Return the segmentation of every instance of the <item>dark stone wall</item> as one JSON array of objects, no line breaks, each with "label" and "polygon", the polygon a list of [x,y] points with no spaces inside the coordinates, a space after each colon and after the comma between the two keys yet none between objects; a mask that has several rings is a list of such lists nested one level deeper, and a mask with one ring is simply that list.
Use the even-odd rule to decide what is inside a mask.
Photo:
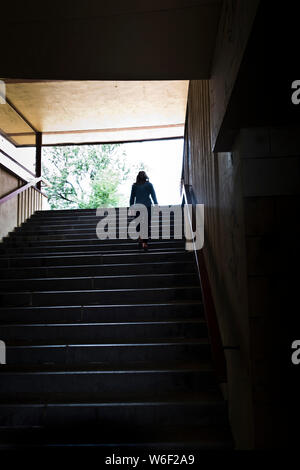
[{"label": "dark stone wall", "polygon": [[205,204],[205,235],[204,252],[216,308],[228,369],[228,380],[227,389],[230,420],[237,448],[270,448],[292,444],[289,424],[297,410],[295,368],[291,371],[291,343],[300,336],[297,327],[297,286],[299,230],[297,225],[300,195],[300,126],[295,124],[272,127],[240,128],[230,152],[213,153],[211,149],[209,89],[207,81],[190,81],[188,109],[185,139],[184,174],[186,183],[192,186],[197,202]]},{"label": "dark stone wall", "polygon": [[291,344],[294,339],[298,339],[296,305],[293,301],[298,268],[296,261],[298,249],[299,232],[296,228],[296,220],[300,210],[300,187],[299,183],[300,169],[300,125],[285,126],[241,129],[238,139],[237,149],[242,165],[242,177],[247,263],[247,276],[249,307],[251,370],[253,380],[253,400],[255,415],[255,441],[257,447],[289,444],[289,432],[288,421],[295,418],[296,408],[292,409],[292,391],[290,387],[288,371],[291,366],[290,359]]},{"label": "dark stone wall", "polygon": [[[246,6],[244,0],[224,1],[208,95],[204,90],[204,81],[191,81],[188,106],[185,154],[185,174],[199,201],[206,204],[205,255],[226,354],[228,373],[228,392],[230,419],[238,448],[253,447],[262,448],[298,445],[296,424],[299,420],[299,371],[291,362],[291,343],[300,338],[299,303],[299,208],[300,105],[296,106],[291,101],[291,83],[299,77],[298,63],[295,59],[297,20],[291,1],[282,4],[265,0],[259,2],[258,8],[245,16]],[[248,17],[247,27],[239,30]]]},{"label": "dark stone wall", "polygon": [[204,253],[213,294],[223,344],[225,351],[228,374],[227,390],[230,420],[237,448],[252,448],[254,444],[252,398],[249,317],[248,312],[246,255],[243,194],[242,189],[242,169],[238,152],[213,154],[211,141],[209,83],[205,81],[191,81],[189,91],[187,125],[186,127],[184,169],[185,182],[191,185],[198,203],[205,203],[205,230]]}]

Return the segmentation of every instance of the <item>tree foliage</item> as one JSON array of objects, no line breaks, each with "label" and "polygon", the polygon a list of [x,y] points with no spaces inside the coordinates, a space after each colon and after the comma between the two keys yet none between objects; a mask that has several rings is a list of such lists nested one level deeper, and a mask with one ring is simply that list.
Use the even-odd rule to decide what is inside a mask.
[{"label": "tree foliage", "polygon": [[131,176],[131,169],[126,166],[125,155],[119,144],[102,145],[72,146],[64,146],[46,147],[43,151],[43,175],[50,181],[50,186],[45,189],[51,209],[111,207],[121,205],[124,201],[118,191],[120,184]]}]

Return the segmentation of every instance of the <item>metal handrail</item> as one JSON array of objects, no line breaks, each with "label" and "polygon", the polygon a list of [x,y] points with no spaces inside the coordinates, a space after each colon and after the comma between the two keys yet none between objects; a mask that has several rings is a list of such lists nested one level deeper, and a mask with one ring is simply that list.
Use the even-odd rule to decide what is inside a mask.
[{"label": "metal handrail", "polygon": [[[213,362],[219,383],[223,383],[227,382],[227,369],[225,355],[220,332],[219,324],[217,316],[210,283],[206,266],[205,257],[204,259],[203,249],[197,250],[194,248],[195,259],[201,288],[205,314],[210,342]],[[184,185],[183,183],[181,192],[182,200],[182,205],[191,204],[193,210],[192,215],[192,219],[194,219],[195,213],[194,211],[196,202],[191,185]],[[193,226],[193,220],[188,219],[191,227],[191,231],[193,231],[192,224]]]},{"label": "metal handrail", "polygon": [[[29,182],[14,190],[10,192],[4,196],[0,198],[0,205],[6,202],[11,199],[12,199],[19,194],[33,186],[34,186],[39,182],[43,182],[47,185],[49,185],[48,181],[46,180],[42,177],[37,177],[39,178],[35,178]],[[37,191],[41,192],[39,189],[35,188]],[[46,197],[47,197],[43,192],[42,194]]]}]

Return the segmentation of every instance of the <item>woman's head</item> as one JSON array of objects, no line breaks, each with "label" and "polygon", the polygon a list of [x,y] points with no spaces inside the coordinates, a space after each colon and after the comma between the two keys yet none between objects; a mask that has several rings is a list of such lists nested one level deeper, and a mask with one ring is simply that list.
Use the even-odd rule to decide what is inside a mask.
[{"label": "woman's head", "polygon": [[145,171],[140,171],[137,176],[136,179],[136,183],[139,184],[143,184],[149,180],[149,179]]}]

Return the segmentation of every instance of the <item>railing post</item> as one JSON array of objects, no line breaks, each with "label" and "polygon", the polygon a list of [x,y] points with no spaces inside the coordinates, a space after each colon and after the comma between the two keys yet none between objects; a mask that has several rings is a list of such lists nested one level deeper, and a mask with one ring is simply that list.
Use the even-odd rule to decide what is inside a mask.
[{"label": "railing post", "polygon": [[[41,168],[42,148],[42,133],[40,132],[36,132],[36,163],[35,167],[36,171],[36,176],[37,178],[41,177]],[[41,182],[40,180],[37,184],[37,189],[41,190]]]}]

